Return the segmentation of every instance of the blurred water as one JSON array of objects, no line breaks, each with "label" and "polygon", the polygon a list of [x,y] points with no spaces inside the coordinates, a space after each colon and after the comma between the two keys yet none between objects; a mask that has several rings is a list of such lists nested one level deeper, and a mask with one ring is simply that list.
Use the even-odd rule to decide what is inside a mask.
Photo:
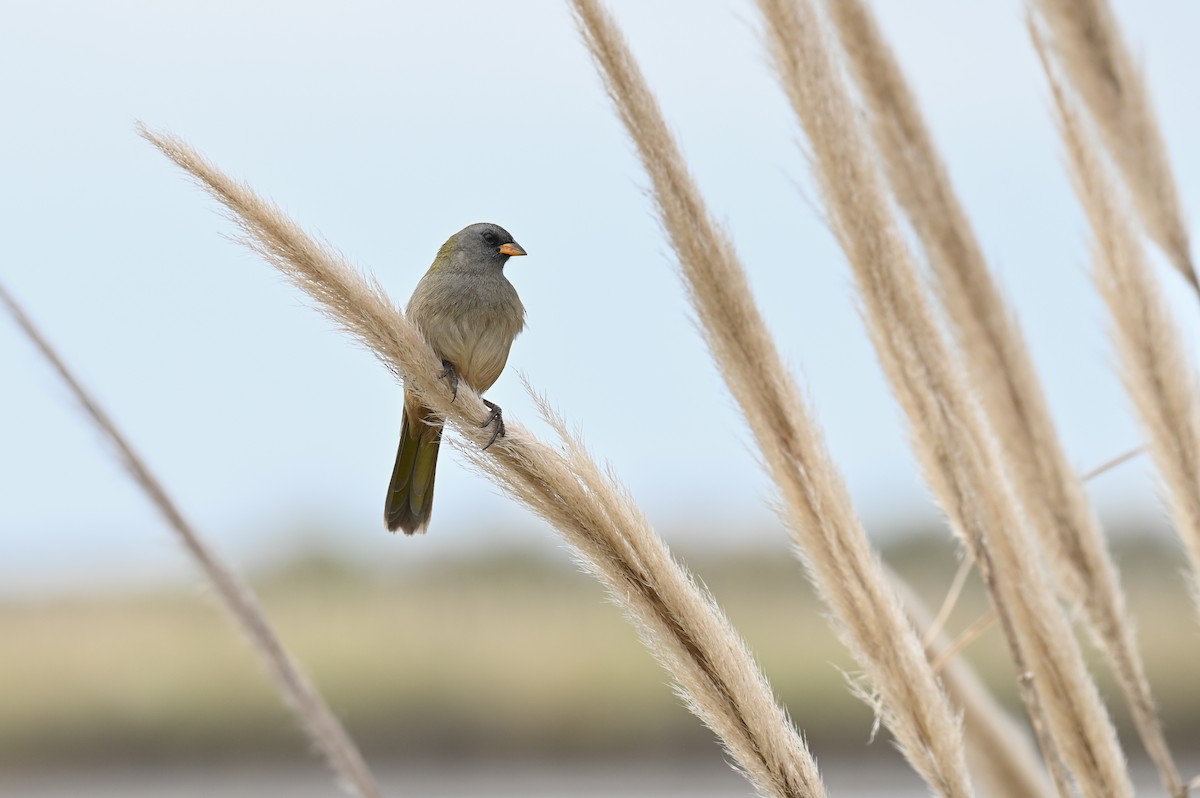
[{"label": "blurred water", "polygon": [[[743,778],[718,761],[707,760],[690,765],[675,762],[662,766],[616,762],[608,764],[500,763],[457,765],[387,766],[373,769],[386,796],[397,798],[620,798],[752,798],[755,794]],[[326,771],[315,766],[245,767],[217,765],[210,769],[196,767],[141,769],[126,767],[58,770],[24,774],[0,773],[0,798],[271,798],[338,798],[352,794],[338,789]],[[902,766],[882,766],[854,760],[821,759],[821,770],[830,798],[925,798],[929,793],[912,771]],[[1132,769],[1137,794],[1161,794],[1155,773],[1140,762]],[[1180,762],[1184,774],[1196,773],[1200,763],[1195,760]]]}]

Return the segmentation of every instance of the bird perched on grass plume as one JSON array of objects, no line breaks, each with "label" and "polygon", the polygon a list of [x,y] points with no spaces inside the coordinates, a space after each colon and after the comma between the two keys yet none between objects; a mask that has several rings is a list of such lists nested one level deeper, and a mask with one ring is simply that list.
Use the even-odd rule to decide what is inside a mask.
[{"label": "bird perched on grass plume", "polygon": [[[506,363],[513,340],[524,327],[525,311],[515,289],[502,272],[510,257],[527,254],[507,231],[495,224],[479,223],[466,227],[447,240],[416,287],[407,307],[407,316],[422,332],[442,360],[442,378],[447,379],[455,397],[460,379],[480,394],[495,384]],[[401,529],[407,534],[422,532],[429,522],[442,421],[406,390],[400,443],[385,503],[385,522],[390,531]],[[494,426],[489,446],[505,434],[501,408],[485,399],[490,414],[483,426]]]}]

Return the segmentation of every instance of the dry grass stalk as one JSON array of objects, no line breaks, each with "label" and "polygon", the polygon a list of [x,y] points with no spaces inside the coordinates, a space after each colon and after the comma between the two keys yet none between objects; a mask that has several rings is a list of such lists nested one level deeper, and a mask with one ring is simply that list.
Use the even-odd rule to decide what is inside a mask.
[{"label": "dry grass stalk", "polygon": [[884,370],[908,418],[919,461],[940,504],[974,555],[1022,677],[1023,695],[1044,752],[1063,790],[1070,789],[1055,765],[1057,757],[1086,796],[1129,796],[1132,789],[1117,738],[1042,561],[1043,557],[1006,482],[995,443],[963,379],[962,370],[938,326],[888,200],[885,187],[815,8],[806,0],[759,0],[776,66],[784,88],[807,135],[820,188],[829,219],[855,273],[869,330]]},{"label": "dry grass stalk", "polygon": [[997,622],[997,616],[995,610],[989,610],[969,624],[953,641],[941,648],[932,662],[933,671],[940,673],[950,661],[989,630]]},{"label": "dry grass stalk", "polygon": [[925,625],[926,629],[922,637],[922,644],[928,650],[933,643],[942,633],[961,596],[967,580],[974,569],[974,561],[968,557],[964,557],[961,561],[945,597],[932,621]]},{"label": "dry grass stalk", "polygon": [[484,452],[479,451],[489,436],[479,424],[488,414],[478,396],[463,384],[453,401],[435,353],[375,281],[361,275],[337,252],[311,238],[274,206],[223,174],[180,139],[143,130],[142,134],[224,205],[244,234],[244,241],[317,302],[317,308],[368,349],[428,406],[444,417],[463,439],[461,449],[504,490],[554,525],[635,622],[646,644],[676,679],[677,688],[692,710],[718,734],[756,788],[768,795],[792,798],[825,796],[816,765],[747,649],[710,596],[672,556],[625,491],[589,457],[578,440],[543,406],[547,417],[564,437],[562,450],[539,441],[515,420],[507,420],[507,435]]},{"label": "dry grass stalk", "polygon": [[[972,669],[959,657],[946,662],[939,675],[952,701],[963,713],[969,767],[989,795],[1013,798],[1053,798],[1055,792],[1038,760],[1037,753],[1025,732],[1004,709],[999,706],[991,693]],[[946,647],[945,638],[935,631],[936,620],[931,621],[929,612],[911,587],[897,575],[891,573],[892,584],[917,628],[936,632],[926,635],[930,656]]]},{"label": "dry grass stalk", "polygon": [[314,746],[321,751],[345,786],[364,798],[382,798],[382,794],[357,747],[317,690],[286,651],[253,592],[201,537],[184,517],[165,489],[110,417],[76,378],[56,351],[16,301],[0,285],[0,299],[22,330],[65,383],[92,421],[113,444],[129,473],[174,531],[179,541],[214,588],[218,600],[245,634]]},{"label": "dry grass stalk", "polygon": [[1200,289],[1191,252],[1187,225],[1165,145],[1141,69],[1136,64],[1107,0],[1032,0],[1045,23],[1049,44],[1058,62],[1085,105],[1134,200],[1133,205],[1146,231],[1164,250],[1178,270],[1199,293]]},{"label": "dry grass stalk", "polygon": [[617,110],[639,152],[651,182],[658,213],[679,261],[681,274],[710,349],[752,429],[764,462],[785,501],[780,508],[812,580],[832,613],[839,636],[853,654],[885,706],[885,720],[910,763],[941,796],[972,795],[963,752],[961,726],[923,652],[921,641],[896,597],[852,507],[847,488],[829,456],[818,425],[812,420],[795,382],[786,369],[754,301],[743,267],[730,241],[711,217],[639,68],[612,19],[595,0],[573,0],[577,21]]},{"label": "dry grass stalk", "polygon": [[1106,461],[1082,474],[1081,479],[1085,482],[1089,481],[1133,459],[1145,451],[1144,446],[1138,446]]},{"label": "dry grass stalk", "polygon": [[1091,224],[1095,280],[1112,318],[1111,335],[1119,358],[1122,380],[1134,404],[1146,434],[1147,447],[1163,481],[1174,524],[1192,563],[1194,595],[1200,603],[1200,396],[1196,372],[1185,353],[1178,328],[1130,222],[1123,197],[1109,173],[1094,141],[1050,62],[1038,27],[1029,26],[1051,86],[1057,111],[1057,121],[1067,149],[1074,186]]},{"label": "dry grass stalk", "polygon": [[1004,466],[1020,502],[1051,557],[1062,599],[1081,608],[1096,642],[1107,655],[1141,739],[1171,795],[1181,795],[1184,787],[1163,733],[1128,614],[1117,571],[1080,478],[1067,458],[1019,326],[994,278],[909,86],[871,11],[862,0],[826,0],[858,87],[868,107],[871,132],[893,191],[921,241],[932,265],[938,297],[948,316],[983,410],[1000,446]]}]

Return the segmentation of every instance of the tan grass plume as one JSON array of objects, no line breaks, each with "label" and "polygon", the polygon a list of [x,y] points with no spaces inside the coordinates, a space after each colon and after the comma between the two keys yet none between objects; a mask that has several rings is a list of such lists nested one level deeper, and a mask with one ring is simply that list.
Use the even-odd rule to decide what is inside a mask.
[{"label": "tan grass plume", "polygon": [[254,593],[203,539],[187,520],[161,483],[107,413],[84,387],[20,305],[0,285],[0,299],[25,334],[68,387],[93,422],[113,444],[130,475],[175,532],[178,540],[213,587],[218,600],[245,635],[312,743],[325,757],[345,786],[364,798],[382,798],[383,794],[352,739],[318,691],[287,652],[281,640],[268,620]]},{"label": "tan grass plume", "polygon": [[1106,653],[1144,745],[1171,796],[1183,796],[1184,787],[1166,741],[1137,646],[1117,572],[1081,480],[1066,456],[1021,330],[993,276],[913,94],[869,7],[861,0],[825,0],[854,78],[867,107],[871,132],[892,190],[922,243],[933,269],[937,296],[945,310],[982,407],[999,445],[1004,465],[1020,501],[1051,559],[1063,599],[1081,608],[1098,645]]},{"label": "tan grass plume", "polygon": [[883,702],[885,720],[914,769],[941,795],[971,795],[962,746],[961,726],[925,656],[919,639],[896,597],[852,507],[848,493],[795,382],[784,365],[761,316],[732,242],[711,217],[655,100],[615,23],[597,1],[573,0],[577,21],[616,109],[637,149],[651,182],[656,209],[679,261],[680,271],[709,348],[748,421],[766,465],[783,498],[782,513],[820,595],[832,611],[836,629]]},{"label": "tan grass plume", "polygon": [[488,435],[480,426],[487,412],[478,395],[462,384],[454,401],[444,380],[439,380],[440,362],[418,331],[373,280],[360,273],[330,247],[314,240],[279,210],[243,184],[230,179],[179,138],[142,129],[142,134],[223,205],[244,235],[244,242],[315,300],[318,309],[368,349],[462,437],[461,449],[507,493],[553,524],[591,572],[607,587],[641,632],[643,641],[672,675],[689,708],[717,733],[746,776],[762,794],[786,798],[822,798],[825,794],[816,765],[749,652],[706,590],[676,561],[624,489],[591,458],[577,439],[542,401],[542,412],[563,438],[559,449],[540,441],[516,421],[506,419],[507,435],[483,452]]},{"label": "tan grass plume", "polygon": [[831,225],[851,265],[865,308],[865,319],[883,369],[909,421],[915,452],[936,498],[974,555],[1021,676],[1022,694],[1059,790],[1070,790],[1058,761],[1085,796],[1131,796],[1132,789],[1114,730],[1042,562],[1039,549],[1004,478],[995,444],[962,377],[960,365],[941,333],[889,203],[884,184],[815,7],[807,0],[759,0],[776,71],[811,146],[813,166]]},{"label": "tan grass plume", "polygon": [[[960,657],[953,657],[938,673],[952,702],[962,711],[967,744],[968,766],[988,795],[1015,798],[1053,798],[1057,793],[1039,763],[1037,752],[1024,728],[1019,726],[1013,717],[998,705],[995,698],[972,668]],[[893,572],[891,576],[892,585],[903,602],[916,628],[932,630],[929,612],[913,589]],[[935,634],[928,649],[931,658],[940,656],[948,644]]]},{"label": "tan grass plume", "polygon": [[1118,355],[1122,380],[1133,402],[1146,435],[1148,449],[1162,479],[1165,499],[1192,566],[1193,594],[1200,611],[1200,396],[1196,370],[1183,349],[1181,335],[1132,225],[1123,195],[1113,180],[1091,134],[1055,70],[1037,24],[1031,23],[1030,30],[1052,88],[1059,128],[1067,150],[1073,181],[1091,228],[1094,279],[1110,313],[1112,340]]},{"label": "tan grass plume", "polygon": [[1200,292],[1185,217],[1164,141],[1142,70],[1137,65],[1107,0],[1030,0],[1031,7],[1040,12],[1049,48],[1087,109],[1133,198],[1133,207],[1147,232],[1167,254],[1178,271]]}]

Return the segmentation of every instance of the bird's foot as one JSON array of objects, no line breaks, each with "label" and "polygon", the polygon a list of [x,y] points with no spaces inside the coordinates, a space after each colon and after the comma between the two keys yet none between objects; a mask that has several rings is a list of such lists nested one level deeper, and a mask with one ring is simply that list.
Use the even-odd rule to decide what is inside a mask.
[{"label": "bird's foot", "polygon": [[483,403],[489,408],[490,412],[488,418],[481,424],[481,428],[486,428],[494,423],[495,428],[490,439],[483,449],[486,450],[495,443],[497,439],[505,436],[505,426],[503,420],[501,408],[496,404],[486,399],[482,399]]},{"label": "bird's foot", "polygon": [[442,360],[443,370],[438,376],[439,379],[447,379],[449,383],[452,394],[452,403],[456,400],[459,383],[459,378],[456,370],[453,364],[446,360]]}]

